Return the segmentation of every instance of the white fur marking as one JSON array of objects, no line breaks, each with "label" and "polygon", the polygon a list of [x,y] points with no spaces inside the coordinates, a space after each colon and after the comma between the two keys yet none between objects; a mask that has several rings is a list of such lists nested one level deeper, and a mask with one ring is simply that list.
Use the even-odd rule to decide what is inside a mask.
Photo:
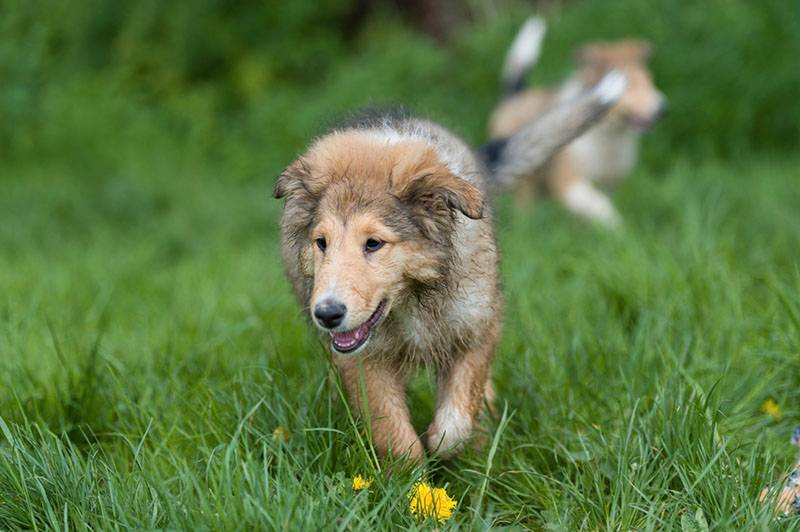
[{"label": "white fur marking", "polygon": [[440,454],[445,454],[457,450],[465,441],[469,437],[472,427],[472,421],[471,417],[464,413],[457,407],[450,403],[445,403],[436,412],[434,425],[436,428],[434,433],[430,434],[429,439],[430,447],[438,447]]},{"label": "white fur marking", "polygon": [[526,21],[518,33],[508,51],[502,71],[502,78],[505,80],[512,80],[521,75],[531,65],[537,62],[541,52],[541,47],[546,29],[546,23],[541,17],[530,17]]},{"label": "white fur marking", "polygon": [[602,104],[611,104],[617,101],[623,94],[627,86],[627,80],[625,76],[622,72],[616,70],[612,70],[601,79],[594,89]]}]

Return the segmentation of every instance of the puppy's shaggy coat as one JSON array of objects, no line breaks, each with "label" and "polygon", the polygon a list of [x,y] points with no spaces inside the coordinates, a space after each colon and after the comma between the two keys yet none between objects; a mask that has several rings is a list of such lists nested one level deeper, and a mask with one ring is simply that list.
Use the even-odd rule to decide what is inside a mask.
[{"label": "puppy's shaggy coat", "polygon": [[[487,165],[458,138],[433,122],[403,116],[379,115],[352,121],[321,137],[277,179],[275,196],[286,200],[281,222],[283,260],[296,296],[327,340],[352,403],[371,420],[374,444],[379,453],[422,457],[424,447],[411,424],[405,397],[405,381],[410,369],[421,364],[437,369],[438,397],[435,416],[426,433],[427,447],[445,457],[458,450],[468,439],[485,402],[491,405],[494,395],[490,379],[490,364],[501,329],[503,301],[498,278],[498,259],[491,212],[486,200]],[[493,146],[487,159],[508,175],[523,173],[543,164],[556,149],[571,139],[600,116],[621,91],[609,86],[562,107],[503,144]]]}]

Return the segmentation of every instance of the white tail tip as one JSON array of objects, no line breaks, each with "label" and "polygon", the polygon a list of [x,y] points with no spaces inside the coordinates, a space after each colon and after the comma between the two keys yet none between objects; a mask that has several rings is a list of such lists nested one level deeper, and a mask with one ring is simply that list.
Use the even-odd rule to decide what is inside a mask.
[{"label": "white tail tip", "polygon": [[613,104],[622,96],[627,86],[627,80],[624,74],[617,70],[613,70],[605,75],[596,86],[594,90],[602,104]]},{"label": "white tail tip", "polygon": [[505,63],[502,71],[503,79],[513,79],[519,76],[528,68],[537,61],[540,55],[542,42],[546,31],[546,22],[540,17],[533,16],[528,18],[516,36],[507,54]]}]

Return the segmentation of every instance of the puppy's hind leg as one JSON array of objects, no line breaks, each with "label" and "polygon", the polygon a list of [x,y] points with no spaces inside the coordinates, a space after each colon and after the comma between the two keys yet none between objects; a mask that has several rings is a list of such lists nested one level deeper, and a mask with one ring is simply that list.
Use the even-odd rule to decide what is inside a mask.
[{"label": "puppy's hind leg", "polygon": [[411,423],[409,412],[406,402],[406,393],[403,375],[391,368],[378,362],[358,361],[354,356],[337,362],[351,402],[363,414],[369,415],[374,445],[380,456],[392,455],[399,457],[405,456],[412,461],[418,461],[422,459],[424,452],[422,444]]},{"label": "puppy's hind leg", "polygon": [[561,153],[553,160],[552,171],[549,177],[549,185],[558,201],[569,211],[582,218],[609,227],[617,227],[620,222],[620,218],[610,199],[593,185],[590,181],[577,173],[574,162],[568,153]]}]

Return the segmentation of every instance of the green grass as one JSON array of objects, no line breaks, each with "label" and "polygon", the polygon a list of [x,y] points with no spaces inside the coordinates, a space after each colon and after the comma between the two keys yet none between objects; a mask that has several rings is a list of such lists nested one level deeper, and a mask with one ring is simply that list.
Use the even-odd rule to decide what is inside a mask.
[{"label": "green grass", "polygon": [[[291,297],[279,263],[276,238],[279,204],[270,198],[271,179],[238,185],[217,177],[218,168],[162,167],[160,175],[117,174],[104,181],[82,180],[57,164],[31,163],[10,168],[0,187],[0,414],[0,528],[383,529],[419,526],[406,509],[406,493],[421,471],[382,474],[364,443],[364,425],[350,418],[327,358]],[[494,452],[470,453],[449,464],[426,464],[427,475],[460,501],[454,517],[446,527],[518,526],[566,529],[657,529],[689,527],[698,515],[716,529],[778,526],[756,501],[760,488],[778,478],[793,459],[787,436],[800,415],[797,379],[800,372],[800,218],[795,159],[760,158],[744,165],[675,163],[662,175],[640,170],[615,195],[627,224],[617,235],[578,224],[550,203],[540,203],[532,213],[518,213],[503,198],[498,207],[507,309],[505,331],[494,369],[505,420],[493,423]],[[433,393],[430,379],[420,375],[410,389],[415,422],[422,429],[432,413]],[[378,479],[369,493],[353,494],[348,481],[357,472]],[[758,411],[767,397],[779,402],[784,416],[778,422]],[[276,441],[271,435],[278,425],[289,429],[289,441]]]}]

